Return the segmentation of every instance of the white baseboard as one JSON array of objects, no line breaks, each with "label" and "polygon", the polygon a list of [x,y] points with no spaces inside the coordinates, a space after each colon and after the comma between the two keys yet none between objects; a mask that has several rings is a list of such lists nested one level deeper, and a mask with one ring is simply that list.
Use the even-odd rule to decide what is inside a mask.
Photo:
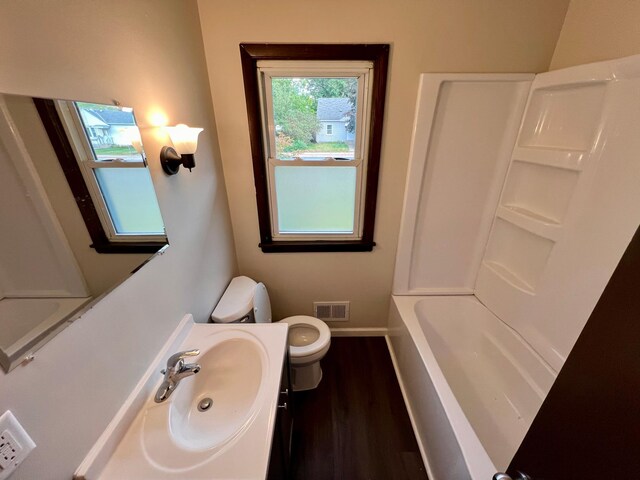
[{"label": "white baseboard", "polygon": [[388,336],[388,330],[386,327],[374,328],[330,328],[331,332],[331,336],[336,337],[354,337],[377,336]]}]

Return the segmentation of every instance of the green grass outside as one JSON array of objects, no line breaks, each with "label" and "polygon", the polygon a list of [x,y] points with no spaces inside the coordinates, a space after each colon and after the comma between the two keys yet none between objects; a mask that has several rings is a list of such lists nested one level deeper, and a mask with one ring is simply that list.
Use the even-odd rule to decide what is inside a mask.
[{"label": "green grass outside", "polygon": [[327,142],[323,143],[314,143],[308,144],[304,151],[311,152],[313,151],[318,152],[327,152],[346,151],[350,151],[348,144],[344,142]]},{"label": "green grass outside", "polygon": [[113,147],[98,148],[94,147],[96,154],[105,155],[116,155],[137,154],[136,150],[131,146],[111,146]]}]

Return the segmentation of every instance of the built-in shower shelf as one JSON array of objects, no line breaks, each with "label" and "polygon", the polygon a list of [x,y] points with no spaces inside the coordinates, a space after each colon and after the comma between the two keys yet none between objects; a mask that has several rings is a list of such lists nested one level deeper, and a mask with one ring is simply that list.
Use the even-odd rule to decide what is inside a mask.
[{"label": "built-in shower shelf", "polygon": [[[504,280],[514,287],[528,293],[534,293],[544,270],[556,240],[532,231],[531,222],[523,227],[523,221],[513,221],[498,215],[495,220],[490,238],[486,249],[483,263]],[[508,209],[500,207],[500,212],[508,212]]]},{"label": "built-in shower shelf", "polygon": [[496,214],[498,217],[523,229],[535,234],[556,241],[560,231],[560,225],[556,220],[552,219],[518,206],[505,206],[503,205],[498,207]]},{"label": "built-in shower shelf", "polygon": [[552,167],[577,171],[581,171],[583,167],[583,162],[587,155],[585,151],[538,147],[519,147],[514,149],[513,156],[513,160],[517,161],[530,163]]},{"label": "built-in shower shelf", "polygon": [[535,294],[534,287],[529,284],[513,272],[498,262],[485,260],[483,264],[488,270],[515,288],[532,295]]}]

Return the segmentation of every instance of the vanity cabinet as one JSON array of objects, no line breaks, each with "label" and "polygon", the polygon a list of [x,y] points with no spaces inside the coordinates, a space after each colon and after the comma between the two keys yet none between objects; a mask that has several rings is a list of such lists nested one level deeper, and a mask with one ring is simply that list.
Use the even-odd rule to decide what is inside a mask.
[{"label": "vanity cabinet", "polygon": [[291,456],[291,443],[293,428],[293,398],[290,379],[290,366],[288,350],[285,355],[282,372],[276,419],[272,442],[267,480],[286,480],[290,478]]}]

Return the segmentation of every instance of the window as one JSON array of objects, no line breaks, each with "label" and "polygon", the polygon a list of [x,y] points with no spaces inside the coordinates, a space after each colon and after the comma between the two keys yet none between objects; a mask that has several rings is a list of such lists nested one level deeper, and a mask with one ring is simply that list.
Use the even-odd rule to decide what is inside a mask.
[{"label": "window", "polygon": [[138,129],[132,110],[114,106],[77,102],[34,99],[35,103],[92,239],[92,247],[101,253],[139,253],[154,252],[166,244],[166,236],[163,222],[151,178],[147,168]]},{"label": "window", "polygon": [[371,251],[374,245],[373,236],[389,45],[282,45],[242,44],[241,50],[250,132],[261,238],[260,247],[266,252],[305,251]]}]

